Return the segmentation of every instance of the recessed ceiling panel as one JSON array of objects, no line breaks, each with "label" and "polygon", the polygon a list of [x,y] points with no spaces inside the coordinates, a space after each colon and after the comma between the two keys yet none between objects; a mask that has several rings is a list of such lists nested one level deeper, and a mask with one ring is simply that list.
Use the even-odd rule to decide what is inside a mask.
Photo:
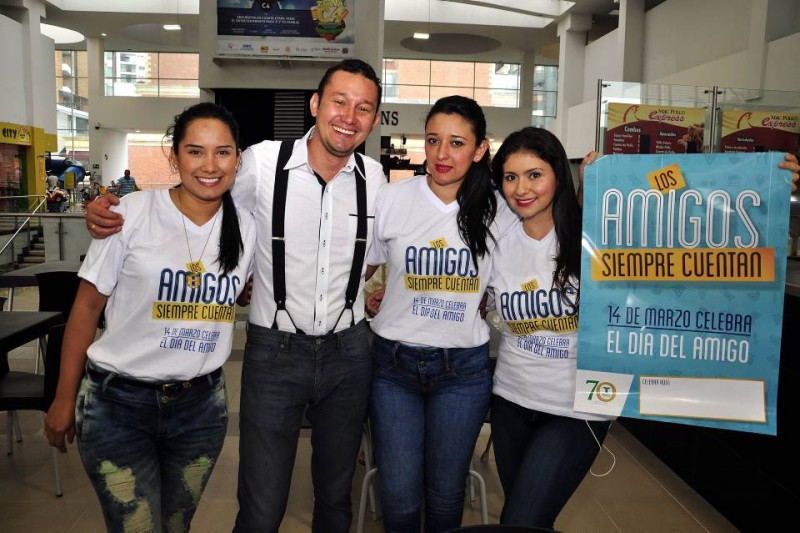
[{"label": "recessed ceiling panel", "polygon": [[403,39],[400,43],[403,48],[417,52],[436,54],[470,54],[481,53],[491,51],[500,47],[501,43],[495,39],[483,36],[458,33],[433,33],[427,40],[421,39],[415,39],[411,37]]}]

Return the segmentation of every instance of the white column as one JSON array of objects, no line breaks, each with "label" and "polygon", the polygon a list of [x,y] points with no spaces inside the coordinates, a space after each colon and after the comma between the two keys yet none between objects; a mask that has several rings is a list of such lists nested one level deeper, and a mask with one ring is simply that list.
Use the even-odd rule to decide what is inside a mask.
[{"label": "white column", "polygon": [[23,0],[21,4],[20,21],[22,28],[22,40],[20,53],[23,57],[22,66],[23,70],[21,74],[24,84],[24,89],[27,96],[25,100],[25,124],[40,127],[49,132],[55,132],[56,124],[54,104],[54,48],[51,40],[43,37],[41,33],[41,20],[45,15],[45,6],[43,0]]},{"label": "white column", "polygon": [[746,79],[759,83],[758,89],[763,89],[767,59],[768,48],[767,37],[767,22],[768,16],[769,0],[752,0],[751,5],[750,22],[748,38],[747,60],[739,67],[746,70],[747,74]]},{"label": "white column", "polygon": [[[358,1],[355,7],[356,38],[355,53],[356,57],[370,64],[375,70],[379,78],[382,77],[382,66],[384,43],[384,26],[385,0],[373,0],[369,1]],[[380,156],[380,122],[367,139],[365,149],[367,155],[378,161]]]},{"label": "white column", "polygon": [[569,108],[583,102],[583,85],[586,38],[586,32],[591,28],[591,16],[587,14],[569,14],[559,21],[557,32],[560,40],[559,47],[559,77],[558,81],[557,118],[553,125],[553,133],[563,140],[567,139],[567,115]]},{"label": "white column", "polygon": [[616,81],[635,82],[641,82],[643,71],[643,46],[644,24],[644,0],[620,0],[619,7],[619,24],[617,34],[617,60],[621,62],[617,70],[622,73],[622,79]]}]

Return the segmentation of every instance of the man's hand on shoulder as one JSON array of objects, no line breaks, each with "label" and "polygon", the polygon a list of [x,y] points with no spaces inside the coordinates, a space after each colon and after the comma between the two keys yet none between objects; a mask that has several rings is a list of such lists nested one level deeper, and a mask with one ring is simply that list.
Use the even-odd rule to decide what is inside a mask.
[{"label": "man's hand on shoulder", "polygon": [[118,232],[122,229],[123,219],[122,215],[110,210],[110,205],[117,205],[121,202],[118,197],[112,194],[100,196],[86,206],[86,210],[85,219],[88,230],[93,238],[102,239],[112,235]]}]

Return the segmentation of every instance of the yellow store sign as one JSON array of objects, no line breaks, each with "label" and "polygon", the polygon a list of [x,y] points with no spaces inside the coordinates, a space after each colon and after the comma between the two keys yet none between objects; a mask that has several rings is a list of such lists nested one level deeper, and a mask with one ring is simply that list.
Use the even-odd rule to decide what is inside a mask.
[{"label": "yellow store sign", "polygon": [[32,143],[32,129],[29,127],[10,123],[0,122],[0,142],[10,144],[25,145],[30,146]]}]

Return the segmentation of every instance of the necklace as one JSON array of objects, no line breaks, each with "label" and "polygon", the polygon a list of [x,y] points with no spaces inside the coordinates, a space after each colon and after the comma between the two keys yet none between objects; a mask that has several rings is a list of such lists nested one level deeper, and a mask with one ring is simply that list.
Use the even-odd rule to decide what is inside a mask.
[{"label": "necklace", "polygon": [[214,229],[219,212],[219,207],[215,214],[210,231],[203,246],[201,253],[196,261],[193,258],[189,241],[188,234],[185,223],[185,216],[182,209],[181,195],[179,190],[177,194],[179,211],[181,212],[181,216],[187,248],[190,260],[190,262],[186,264],[187,270],[185,281],[186,285],[191,288],[199,288],[201,283],[201,275],[205,272],[205,268],[202,262],[202,257],[207,246]]}]

